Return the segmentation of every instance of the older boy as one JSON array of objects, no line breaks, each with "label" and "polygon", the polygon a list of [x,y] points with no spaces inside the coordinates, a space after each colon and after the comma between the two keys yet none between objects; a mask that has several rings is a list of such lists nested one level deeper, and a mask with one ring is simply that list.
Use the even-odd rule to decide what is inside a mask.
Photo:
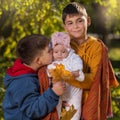
[{"label": "older boy", "polygon": [[83,71],[85,74],[85,79],[84,81],[79,83],[80,84],[75,87],[79,87],[83,89],[83,119],[86,120],[106,120],[108,116],[109,117],[113,116],[111,106],[110,86],[118,86],[118,82],[117,82],[107,54],[107,49],[105,45],[104,45],[102,41],[94,37],[90,36],[87,35],[87,29],[88,27],[91,23],[90,17],[88,15],[84,6],[76,2],[73,2],[69,4],[63,9],[62,18],[65,30],[67,31],[71,38],[71,46],[82,59],[83,61]]}]

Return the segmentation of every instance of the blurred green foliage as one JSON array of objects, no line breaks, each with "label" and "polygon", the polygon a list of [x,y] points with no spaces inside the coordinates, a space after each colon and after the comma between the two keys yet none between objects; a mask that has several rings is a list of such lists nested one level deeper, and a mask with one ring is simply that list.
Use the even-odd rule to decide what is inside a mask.
[{"label": "blurred green foliage", "polygon": [[[61,16],[61,12],[64,6],[71,1],[76,1],[80,2],[85,5],[86,8],[92,19],[92,24],[90,28],[89,27],[89,32],[97,34],[103,39],[106,38],[107,40],[107,35],[110,33],[119,35],[120,33],[120,23],[119,25],[120,18],[120,14],[119,10],[120,2],[119,0],[85,0],[34,0],[0,0],[0,72],[1,70],[0,79],[0,120],[3,120],[3,112],[2,107],[1,107],[4,94],[5,91],[3,82],[3,78],[5,74],[5,69],[6,71],[7,67],[11,66],[16,57],[15,49],[16,45],[17,42],[23,37],[30,34],[44,34],[48,36],[50,36],[53,32],[58,31],[62,31],[63,29]],[[118,120],[120,117],[120,101],[119,103],[114,100],[116,99],[113,99],[113,108],[115,116],[114,116],[113,120]],[[119,52],[120,52],[120,48],[111,49],[111,50],[109,54],[111,58],[116,59],[120,59]],[[114,98],[120,96],[120,87],[119,87],[115,89],[112,89],[112,97]]]},{"label": "blurred green foliage", "polygon": [[120,60],[120,48],[113,48],[115,49],[110,49],[109,51],[109,55],[112,60]]}]

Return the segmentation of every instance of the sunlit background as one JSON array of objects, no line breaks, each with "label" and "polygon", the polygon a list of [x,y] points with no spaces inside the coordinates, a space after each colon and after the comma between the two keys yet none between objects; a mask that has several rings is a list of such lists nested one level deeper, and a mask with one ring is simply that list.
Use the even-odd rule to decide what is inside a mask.
[{"label": "sunlit background", "polygon": [[[92,22],[92,23],[88,30],[88,33],[100,38],[106,44],[108,48],[109,56],[112,62],[116,76],[120,83],[120,9],[119,11],[120,4],[120,0],[0,0],[0,120],[4,120],[2,107],[1,107],[4,94],[5,91],[3,81],[3,76],[4,78],[6,68],[13,64],[13,60],[14,61],[16,57],[15,50],[16,44],[20,39],[26,35],[33,34],[43,34],[47,36],[50,36],[53,32],[58,31],[62,31],[63,29],[62,23],[61,14],[63,7],[69,3],[70,2],[77,1],[83,4],[87,10],[89,15],[90,15]],[[114,116],[111,120],[120,120],[120,85],[117,89],[113,88],[112,91],[111,89],[112,93]]]}]

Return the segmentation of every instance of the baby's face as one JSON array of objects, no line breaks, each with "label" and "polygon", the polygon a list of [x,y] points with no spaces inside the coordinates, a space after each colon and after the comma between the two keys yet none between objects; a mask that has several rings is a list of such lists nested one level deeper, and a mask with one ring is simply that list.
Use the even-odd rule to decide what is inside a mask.
[{"label": "baby's face", "polygon": [[67,47],[66,49],[63,45],[59,44],[55,46],[53,50],[53,55],[54,61],[60,61],[67,57],[69,52],[68,53]]}]

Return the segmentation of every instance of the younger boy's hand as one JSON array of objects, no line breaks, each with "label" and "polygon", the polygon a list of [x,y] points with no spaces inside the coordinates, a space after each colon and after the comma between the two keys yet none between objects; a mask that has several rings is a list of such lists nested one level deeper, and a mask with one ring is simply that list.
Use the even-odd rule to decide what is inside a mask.
[{"label": "younger boy's hand", "polygon": [[62,96],[60,95],[64,94],[65,90],[66,90],[66,86],[65,82],[61,80],[62,81],[60,81],[53,83],[52,91],[53,90],[58,96]]}]

